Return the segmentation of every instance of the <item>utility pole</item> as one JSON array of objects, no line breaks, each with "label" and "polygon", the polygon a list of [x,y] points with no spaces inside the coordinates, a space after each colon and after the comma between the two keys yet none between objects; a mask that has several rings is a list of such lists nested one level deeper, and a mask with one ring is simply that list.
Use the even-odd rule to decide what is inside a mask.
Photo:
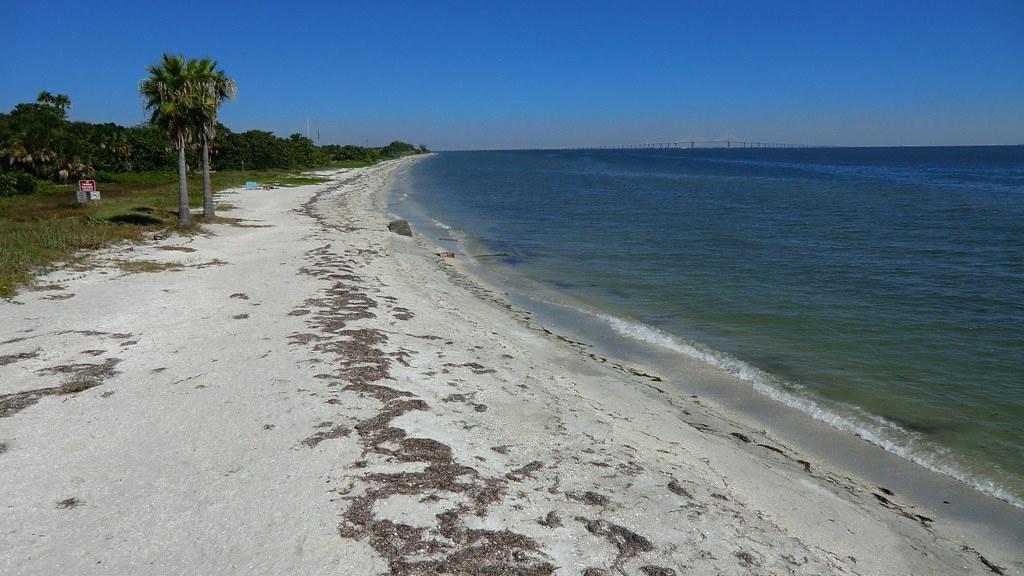
[{"label": "utility pole", "polygon": [[309,139],[310,121],[309,117],[307,114],[306,121],[306,138]]}]

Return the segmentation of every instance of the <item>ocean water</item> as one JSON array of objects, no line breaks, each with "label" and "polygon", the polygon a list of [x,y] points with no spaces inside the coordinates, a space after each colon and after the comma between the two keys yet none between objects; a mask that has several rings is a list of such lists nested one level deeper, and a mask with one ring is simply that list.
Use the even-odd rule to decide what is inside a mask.
[{"label": "ocean water", "polygon": [[462,152],[442,153],[414,165],[393,186],[405,205],[447,228],[466,254],[499,276],[531,282],[558,301],[602,321],[617,335],[710,362],[744,379],[754,390],[912,461],[951,476],[1014,505],[1024,508],[1024,147],[749,150],[745,149]]}]

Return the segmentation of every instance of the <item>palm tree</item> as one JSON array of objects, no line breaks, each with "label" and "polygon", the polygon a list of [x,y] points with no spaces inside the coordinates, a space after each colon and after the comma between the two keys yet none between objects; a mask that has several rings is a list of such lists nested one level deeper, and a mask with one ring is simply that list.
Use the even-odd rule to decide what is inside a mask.
[{"label": "palm tree", "polygon": [[178,223],[187,226],[191,221],[187,185],[186,162],[186,147],[191,141],[197,125],[197,119],[202,102],[201,91],[194,78],[197,67],[194,59],[187,60],[182,56],[163,53],[159,63],[147,66],[146,70],[149,76],[140,82],[139,90],[145,102],[145,109],[151,113],[150,122],[166,131],[178,153],[179,193]]},{"label": "palm tree", "polygon": [[216,70],[217,62],[208,58],[202,58],[194,62],[195,69],[192,77],[201,87],[202,105],[199,111],[199,120],[201,125],[198,129],[202,148],[203,171],[204,216],[212,218],[215,214],[211,190],[210,171],[209,147],[215,136],[218,110],[221,104],[235,95],[236,85],[234,81],[226,76],[223,70]]},{"label": "palm tree", "polygon": [[38,103],[54,107],[59,109],[66,114],[67,109],[71,107],[71,100],[66,94],[57,94],[55,95],[47,91],[43,91],[38,94],[37,99]]}]

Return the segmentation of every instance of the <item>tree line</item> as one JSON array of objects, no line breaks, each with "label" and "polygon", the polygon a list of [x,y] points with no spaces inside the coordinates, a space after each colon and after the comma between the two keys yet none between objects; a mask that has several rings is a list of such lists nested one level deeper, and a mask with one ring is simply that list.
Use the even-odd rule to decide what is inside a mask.
[{"label": "tree line", "polygon": [[[140,91],[150,116],[148,121],[136,126],[72,121],[67,116],[72,103],[67,95],[41,92],[35,102],[18,103],[7,113],[0,113],[0,195],[35,192],[41,181],[71,182],[81,178],[116,179],[118,174],[179,170],[179,198],[185,191],[185,172],[204,169],[204,212],[213,215],[208,179],[209,170],[242,169],[296,169],[322,167],[341,161],[374,162],[428,151],[426,147],[395,141],[383,147],[366,147],[351,145],[317,145],[310,139],[297,133],[285,138],[260,130],[233,132],[216,119],[220,105],[235,94],[235,85],[213,61],[164,54],[159,63],[147,67],[148,76],[140,83]],[[179,221],[188,222],[188,211],[179,207]]]}]

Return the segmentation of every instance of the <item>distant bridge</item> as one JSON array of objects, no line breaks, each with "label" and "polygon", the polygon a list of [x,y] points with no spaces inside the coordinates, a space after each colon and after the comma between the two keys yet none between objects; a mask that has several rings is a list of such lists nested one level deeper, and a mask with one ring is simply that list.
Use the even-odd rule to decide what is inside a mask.
[{"label": "distant bridge", "polygon": [[811,148],[819,148],[824,146],[813,145],[739,140],[709,140],[692,139],[670,142],[656,142],[625,144],[584,146],[540,147],[506,148],[502,149],[474,148],[450,149],[446,151],[526,150],[544,151],[561,150],[639,150],[682,149],[776,149]]},{"label": "distant bridge", "polygon": [[700,140],[692,139],[683,141],[630,144],[588,147],[585,149],[682,149],[705,148],[808,148],[819,147],[813,145],[737,140]]}]

